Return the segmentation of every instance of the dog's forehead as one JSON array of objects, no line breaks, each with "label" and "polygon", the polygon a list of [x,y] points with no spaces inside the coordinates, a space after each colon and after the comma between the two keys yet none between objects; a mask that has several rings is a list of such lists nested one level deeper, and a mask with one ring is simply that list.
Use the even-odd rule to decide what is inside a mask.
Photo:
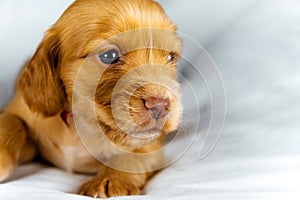
[{"label": "dog's forehead", "polygon": [[115,37],[112,37],[110,40],[118,45],[123,51],[127,52],[139,49],[144,49],[148,48],[159,49],[167,51],[174,51],[179,53],[181,49],[181,40],[177,37],[177,33],[173,30],[161,28],[157,28],[147,27],[149,28],[144,28],[131,30],[120,34]]},{"label": "dog's forehead", "polygon": [[147,28],[142,28],[130,30],[121,33],[103,36],[103,34],[99,34],[99,38],[91,40],[84,46],[82,54],[90,53],[98,50],[104,47],[109,46],[112,44],[117,46],[124,53],[141,49],[147,49],[149,48],[154,49],[158,49],[171,52],[172,51],[179,53],[181,52],[182,41],[177,35],[175,31],[170,29],[156,28],[149,27]]},{"label": "dog's forehead", "polygon": [[181,41],[176,34],[176,27],[169,18],[168,18],[159,4],[151,0],[113,0],[109,1],[97,0],[77,0],[74,5],[69,8],[65,13],[61,21],[63,23],[57,23],[58,27],[64,27],[61,32],[65,49],[75,49],[79,51],[70,53],[77,57],[84,57],[101,46],[104,41],[109,41],[119,46],[124,51],[128,51],[141,48],[157,48],[172,51],[180,52]]}]

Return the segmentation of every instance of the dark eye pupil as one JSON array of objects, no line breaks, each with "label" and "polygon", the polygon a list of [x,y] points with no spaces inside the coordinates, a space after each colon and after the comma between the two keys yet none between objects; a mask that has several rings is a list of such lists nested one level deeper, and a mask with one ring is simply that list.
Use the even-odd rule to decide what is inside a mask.
[{"label": "dark eye pupil", "polygon": [[171,52],[167,57],[168,60],[170,61],[174,61],[175,59],[175,53]]},{"label": "dark eye pupil", "polygon": [[103,62],[105,64],[114,64],[118,62],[119,60],[119,56],[120,58],[118,51],[114,50],[110,50],[100,55],[99,57],[102,63]]}]

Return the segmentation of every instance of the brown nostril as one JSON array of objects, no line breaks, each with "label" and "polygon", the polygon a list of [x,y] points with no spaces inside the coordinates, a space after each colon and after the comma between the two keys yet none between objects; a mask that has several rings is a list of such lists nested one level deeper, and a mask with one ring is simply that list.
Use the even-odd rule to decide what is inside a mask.
[{"label": "brown nostril", "polygon": [[153,118],[157,120],[164,117],[167,114],[169,107],[170,104],[169,99],[158,98],[154,97],[150,97],[148,98],[143,100],[144,103],[146,108],[149,109],[150,114]]},{"label": "brown nostril", "polygon": [[150,110],[150,114],[153,118],[157,120],[165,116],[166,112],[165,107],[158,105],[156,105],[152,107],[148,110]]}]

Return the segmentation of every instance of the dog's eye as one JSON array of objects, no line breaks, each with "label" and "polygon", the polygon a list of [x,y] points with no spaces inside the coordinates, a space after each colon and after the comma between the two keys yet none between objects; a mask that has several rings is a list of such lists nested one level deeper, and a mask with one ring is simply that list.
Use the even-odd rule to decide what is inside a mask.
[{"label": "dog's eye", "polygon": [[172,52],[167,56],[167,60],[171,62],[175,62],[176,60],[176,54],[173,52]]},{"label": "dog's eye", "polygon": [[105,64],[114,64],[118,62],[120,58],[119,52],[116,50],[110,50],[100,55],[99,57],[102,63],[103,62]]}]

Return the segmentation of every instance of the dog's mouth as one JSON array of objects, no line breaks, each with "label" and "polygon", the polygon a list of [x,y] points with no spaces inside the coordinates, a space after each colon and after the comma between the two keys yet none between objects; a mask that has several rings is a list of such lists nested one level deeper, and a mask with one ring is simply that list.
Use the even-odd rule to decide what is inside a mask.
[{"label": "dog's mouth", "polygon": [[126,127],[130,127],[126,133],[134,137],[139,138],[155,138],[160,135],[163,131],[166,122],[171,112],[170,100],[167,98],[163,98],[155,96],[156,97],[152,96],[144,98],[131,98],[130,104],[128,112],[129,112],[129,117],[128,121],[131,125]]}]

